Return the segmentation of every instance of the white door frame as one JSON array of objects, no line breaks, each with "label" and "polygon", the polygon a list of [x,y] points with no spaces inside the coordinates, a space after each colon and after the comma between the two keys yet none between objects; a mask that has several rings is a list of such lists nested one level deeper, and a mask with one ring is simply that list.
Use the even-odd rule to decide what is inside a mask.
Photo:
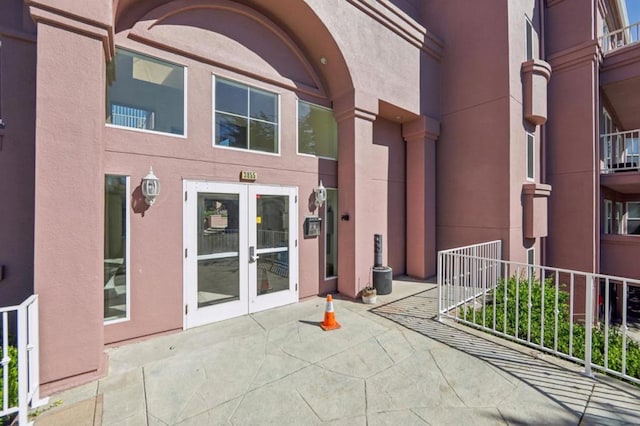
[{"label": "white door frame", "polygon": [[[252,184],[183,180],[184,200],[183,215],[183,328],[185,329],[275,307],[298,302],[298,211],[296,187],[271,186]],[[199,309],[197,301],[198,295],[197,281],[198,275],[197,233],[198,207],[198,192],[239,194],[239,243],[238,252],[229,254],[238,256],[240,268],[239,273],[239,300],[219,304]],[[261,255],[276,252],[280,249],[257,249],[256,198],[257,194],[268,195],[281,195],[289,197],[289,244],[288,248],[289,290],[258,295],[259,282],[261,278],[258,273],[257,262],[250,258],[249,247],[253,245],[256,259]],[[218,255],[211,255],[212,259]]]}]

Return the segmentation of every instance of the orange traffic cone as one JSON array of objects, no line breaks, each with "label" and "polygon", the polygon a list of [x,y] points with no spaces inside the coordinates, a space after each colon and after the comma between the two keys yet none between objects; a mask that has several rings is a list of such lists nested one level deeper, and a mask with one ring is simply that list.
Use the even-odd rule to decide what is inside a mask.
[{"label": "orange traffic cone", "polygon": [[324,316],[324,321],[320,325],[325,331],[334,330],[340,328],[341,326],[335,319],[335,315],[333,307],[333,302],[332,295],[328,293],[326,301],[327,301],[326,308]]},{"label": "orange traffic cone", "polygon": [[267,273],[267,271],[263,269],[262,272],[262,276],[260,288],[260,294],[263,294],[273,289],[270,285]]}]

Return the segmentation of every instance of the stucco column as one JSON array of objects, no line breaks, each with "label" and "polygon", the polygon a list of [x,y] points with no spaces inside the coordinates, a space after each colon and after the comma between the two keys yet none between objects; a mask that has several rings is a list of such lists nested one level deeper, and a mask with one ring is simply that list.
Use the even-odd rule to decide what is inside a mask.
[{"label": "stucco column", "polygon": [[[371,177],[373,167],[371,155],[373,140],[373,126],[378,110],[378,103],[376,97],[358,92],[351,92],[334,101],[334,109],[338,126],[338,205],[339,209],[338,244],[339,259],[338,266],[338,291],[349,297],[355,297],[370,281],[369,273],[373,263],[373,234],[382,233],[386,228],[386,217],[375,213],[373,206],[376,200]],[[381,202],[386,202],[386,198]]]},{"label": "stucco column", "polygon": [[423,279],[436,274],[436,157],[435,142],[439,135],[440,122],[431,118],[424,116],[403,125],[403,137],[406,142],[406,198],[407,202],[406,259],[407,275]]},{"label": "stucco column", "polygon": [[104,181],[103,160],[104,100],[106,65],[105,52],[110,52],[109,32],[106,28],[75,20],[72,16],[31,6],[31,15],[37,23],[36,140],[34,275],[34,288],[40,299],[40,377],[44,394],[92,379],[101,374],[104,366],[103,335],[103,239]]}]

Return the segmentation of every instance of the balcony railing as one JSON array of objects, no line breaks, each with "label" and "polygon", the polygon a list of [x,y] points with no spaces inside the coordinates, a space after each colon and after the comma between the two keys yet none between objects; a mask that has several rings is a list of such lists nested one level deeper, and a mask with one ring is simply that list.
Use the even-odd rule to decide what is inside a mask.
[{"label": "balcony railing", "polygon": [[639,41],[640,29],[640,21],[618,30],[607,33],[600,37],[600,44],[604,53],[610,52],[635,43]]},{"label": "balcony railing", "polygon": [[635,130],[605,134],[601,135],[602,151],[601,173],[612,173],[624,171],[638,171],[640,166],[640,151],[639,147],[640,133],[640,129]]}]

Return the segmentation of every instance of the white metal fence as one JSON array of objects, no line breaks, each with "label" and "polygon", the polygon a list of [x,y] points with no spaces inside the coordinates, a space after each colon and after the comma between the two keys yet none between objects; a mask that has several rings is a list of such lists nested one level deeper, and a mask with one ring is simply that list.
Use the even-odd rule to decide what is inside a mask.
[{"label": "white metal fence", "polygon": [[640,167],[640,130],[632,130],[630,131],[618,132],[601,135],[602,148],[603,154],[602,173],[613,173],[623,171],[638,171]]},{"label": "white metal fence", "polygon": [[635,43],[639,40],[640,30],[640,23],[635,23],[621,29],[604,34],[600,39],[600,44],[603,52],[610,52],[631,44]]},{"label": "white metal fence", "polygon": [[[441,251],[438,254],[438,270],[439,312],[446,312],[458,306],[467,302],[467,298],[473,298],[476,294],[469,293],[465,295],[459,294],[461,289],[465,289],[469,290],[478,286],[473,285],[480,276],[485,282],[482,288],[490,288],[488,283],[496,284],[499,276],[499,268],[493,265],[474,263],[467,273],[449,278],[456,285],[448,286],[439,285],[447,281],[449,275],[442,275],[447,272],[451,272],[451,268],[454,266],[449,255],[456,255],[470,256],[474,258],[491,259],[500,260],[502,257],[502,244],[500,240],[494,241],[472,245]],[[484,270],[484,266],[489,266],[492,270]],[[459,293],[454,296],[452,292]]]},{"label": "white metal fence", "polygon": [[[32,295],[20,305],[0,308],[0,321],[2,357],[0,359],[0,372],[2,379],[2,402],[0,406],[0,420],[4,417],[17,413],[19,425],[28,425],[28,406],[34,407],[47,402],[39,398],[39,384],[38,299],[37,295]],[[17,366],[17,390],[15,389],[16,377],[13,377]],[[18,330],[14,339],[10,334],[12,330]]]},{"label": "white metal fence", "polygon": [[640,327],[634,332],[630,327],[640,323],[640,316],[635,317],[638,311],[630,308],[629,290],[640,295],[640,281],[617,277],[500,260],[495,256],[468,254],[459,250],[439,252],[438,261],[439,319],[448,318],[585,365],[585,374],[591,375],[594,369],[640,384]]}]

